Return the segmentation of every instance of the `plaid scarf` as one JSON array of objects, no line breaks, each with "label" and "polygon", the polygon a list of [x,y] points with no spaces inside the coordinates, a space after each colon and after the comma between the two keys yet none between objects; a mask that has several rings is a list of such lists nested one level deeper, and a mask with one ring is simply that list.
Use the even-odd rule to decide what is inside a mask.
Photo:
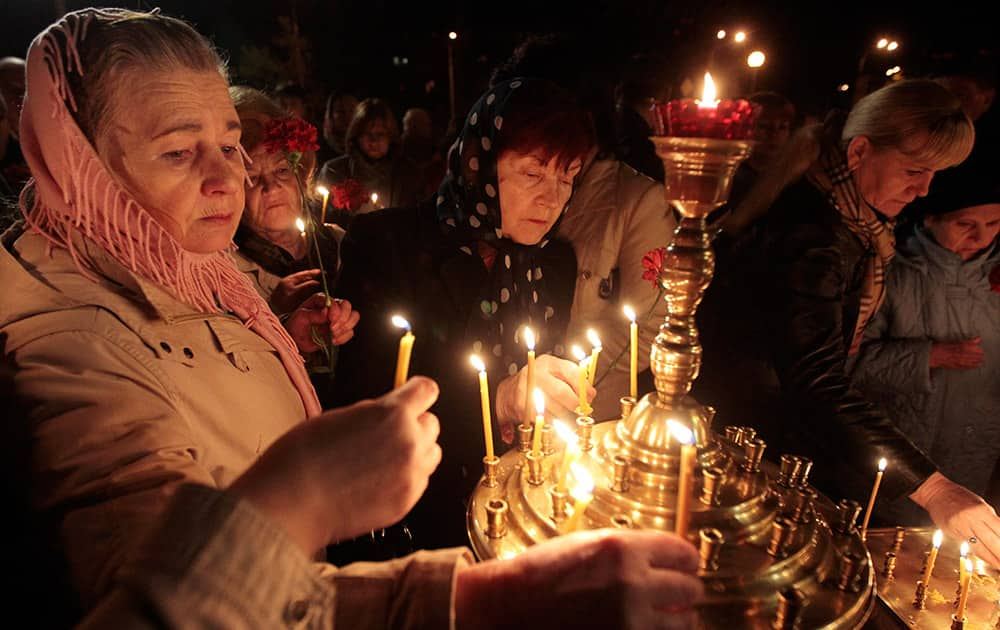
[{"label": "plaid scarf", "polygon": [[880,217],[863,198],[848,167],[845,154],[839,147],[832,146],[826,148],[805,175],[809,182],[825,194],[830,204],[840,213],[845,226],[876,254],[868,258],[862,289],[859,312],[849,352],[852,356],[858,351],[864,330],[870,320],[878,310],[885,298],[885,275],[887,267],[895,252],[895,244],[891,220]]}]

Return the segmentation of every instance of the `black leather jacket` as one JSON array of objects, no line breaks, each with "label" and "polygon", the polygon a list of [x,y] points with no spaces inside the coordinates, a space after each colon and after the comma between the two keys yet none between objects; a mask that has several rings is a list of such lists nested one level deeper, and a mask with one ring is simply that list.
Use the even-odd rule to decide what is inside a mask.
[{"label": "black leather jacket", "polygon": [[867,259],[875,253],[845,226],[840,216],[820,191],[803,179],[786,188],[753,234],[740,243],[729,259],[721,257],[717,278],[721,284],[706,316],[714,319],[706,346],[706,356],[728,356],[728,360],[706,365],[704,376],[732,384],[747,374],[725,373],[734,353],[762,364],[776,377],[774,392],[779,399],[768,409],[777,410],[776,418],[755,418],[768,442],[771,460],[780,456],[769,447],[775,445],[783,452],[804,455],[814,460],[812,481],[835,500],[848,497],[863,502],[871,488],[879,457],[885,457],[889,464],[879,496],[897,498],[910,493],[937,469],[931,461],[899,431],[879,409],[851,387],[846,371],[847,353],[859,313],[860,297]]}]

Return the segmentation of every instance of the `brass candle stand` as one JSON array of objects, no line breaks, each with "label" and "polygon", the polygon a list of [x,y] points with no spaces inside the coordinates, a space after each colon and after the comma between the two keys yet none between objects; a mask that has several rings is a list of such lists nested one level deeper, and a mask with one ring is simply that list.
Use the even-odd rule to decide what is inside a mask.
[{"label": "brass candle stand", "polygon": [[[688,395],[701,367],[702,350],[695,321],[696,310],[713,276],[715,262],[705,218],[727,200],[733,174],[752,148],[747,141],[661,136],[652,138],[665,169],[665,195],[682,217],[667,250],[660,279],[669,311],[650,350],[655,391],[637,400],[622,398],[622,418],[594,424],[588,419],[577,422],[580,452],[577,460],[593,477],[593,498],[582,517],[581,528],[628,527],[675,531],[681,445],[667,428],[677,422],[692,432],[698,455],[689,499],[690,517],[687,539],[699,548],[699,574],[706,584],[706,596],[699,609],[700,628],[859,628],[865,623],[875,606],[875,570],[855,524],[861,507],[851,500],[835,505],[807,484],[811,462],[803,457],[783,456],[780,469],[763,459],[766,443],[750,427],[725,427],[723,436],[712,431],[714,412]],[[532,545],[558,535],[566,513],[567,497],[553,492],[564,447],[530,458],[523,443],[502,456],[495,486],[480,484],[472,495],[466,519],[472,548],[480,559],[512,557]],[[504,523],[496,523],[498,502],[502,502]]]}]

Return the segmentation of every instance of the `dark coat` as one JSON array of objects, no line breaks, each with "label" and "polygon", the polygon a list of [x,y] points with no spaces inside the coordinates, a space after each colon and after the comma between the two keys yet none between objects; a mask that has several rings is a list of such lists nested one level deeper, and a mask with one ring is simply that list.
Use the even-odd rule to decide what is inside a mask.
[{"label": "dark coat", "polygon": [[[467,335],[468,322],[485,316],[479,292],[489,276],[480,256],[465,255],[441,231],[433,206],[427,203],[416,209],[393,209],[357,216],[342,243],[342,271],[337,293],[362,314],[353,339],[341,348],[334,384],[337,405],[385,394],[392,386],[401,331],[390,324],[390,317],[398,312],[410,321],[415,337],[409,374],[433,377],[440,384],[441,395],[432,410],[438,416],[441,426],[442,462],[430,480],[428,490],[406,520],[418,548],[434,548],[466,544],[465,505],[482,472],[484,452],[477,371],[468,363],[473,343]],[[570,245],[554,239],[541,251],[545,259],[547,288],[557,312],[539,331],[539,355],[562,343],[568,321],[575,283],[576,260]],[[499,382],[509,374],[487,350],[479,353],[487,364],[492,402]],[[498,453],[503,449],[494,415],[494,442]]]},{"label": "dark coat", "polygon": [[720,424],[755,424],[769,445],[770,458],[776,460],[782,452],[804,455],[814,460],[812,481],[833,499],[850,498],[863,502],[871,488],[878,458],[886,457],[890,463],[879,496],[895,498],[907,495],[936,470],[930,460],[902,434],[883,412],[852,387],[846,371],[847,356],[856,324],[867,260],[876,253],[848,228],[837,211],[818,189],[803,179],[786,188],[751,237],[740,244],[720,270],[720,285],[706,314],[705,361],[701,391],[720,396],[718,400],[702,399],[720,408]]}]

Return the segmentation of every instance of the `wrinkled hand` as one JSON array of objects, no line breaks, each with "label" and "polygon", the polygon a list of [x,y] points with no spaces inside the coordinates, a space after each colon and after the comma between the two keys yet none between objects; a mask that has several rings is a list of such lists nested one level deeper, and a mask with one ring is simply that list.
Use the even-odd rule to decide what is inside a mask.
[{"label": "wrinkled hand", "polygon": [[981,345],[981,336],[972,339],[956,342],[933,342],[931,349],[929,361],[929,368],[973,369],[983,365],[984,355]]},{"label": "wrinkled hand", "polygon": [[1000,568],[1000,519],[993,508],[977,495],[939,473],[934,473],[909,497],[926,510],[935,524],[947,534],[961,540],[975,539],[977,543],[971,549],[976,556],[996,567]]},{"label": "wrinkled hand", "polygon": [[313,336],[313,327],[320,338],[335,345],[342,345],[353,337],[354,329],[360,318],[360,314],[352,309],[350,301],[335,299],[327,306],[324,294],[316,293],[310,297],[297,308],[285,322],[285,326],[301,353],[306,354],[317,351],[319,348]]},{"label": "wrinkled hand", "polygon": [[279,281],[272,293],[269,301],[272,308],[278,314],[290,313],[311,295],[320,289],[320,269],[309,269],[290,274]]},{"label": "wrinkled hand", "polygon": [[436,401],[439,391],[435,381],[422,377],[414,377],[401,387],[376,400],[366,400],[348,407],[328,411],[298,425],[275,442],[247,472],[234,482],[231,490],[282,525],[307,554],[311,554],[328,543],[352,538],[362,533],[398,522],[413,506],[426,488],[429,477],[440,461],[442,451],[436,442],[439,432],[438,419],[427,410]]},{"label": "wrinkled hand", "polygon": [[529,548],[513,559],[488,561],[463,569],[458,576],[455,597],[456,629],[488,629],[500,626],[522,628],[670,628],[687,629],[696,627],[693,607],[703,594],[703,584],[695,575],[698,559],[694,546],[669,533],[646,530],[596,530],[559,537]]},{"label": "wrinkled hand", "polygon": [[[535,360],[535,386],[545,394],[545,414],[547,418],[575,418],[576,414],[575,410],[579,403],[579,367],[577,363],[545,354]],[[527,368],[523,367],[517,374],[508,377],[498,384],[495,403],[498,421],[504,438],[508,443],[513,439],[513,428],[523,420],[527,386]],[[591,402],[596,394],[596,389],[588,385],[587,400]],[[535,415],[532,407],[531,416]]]}]

